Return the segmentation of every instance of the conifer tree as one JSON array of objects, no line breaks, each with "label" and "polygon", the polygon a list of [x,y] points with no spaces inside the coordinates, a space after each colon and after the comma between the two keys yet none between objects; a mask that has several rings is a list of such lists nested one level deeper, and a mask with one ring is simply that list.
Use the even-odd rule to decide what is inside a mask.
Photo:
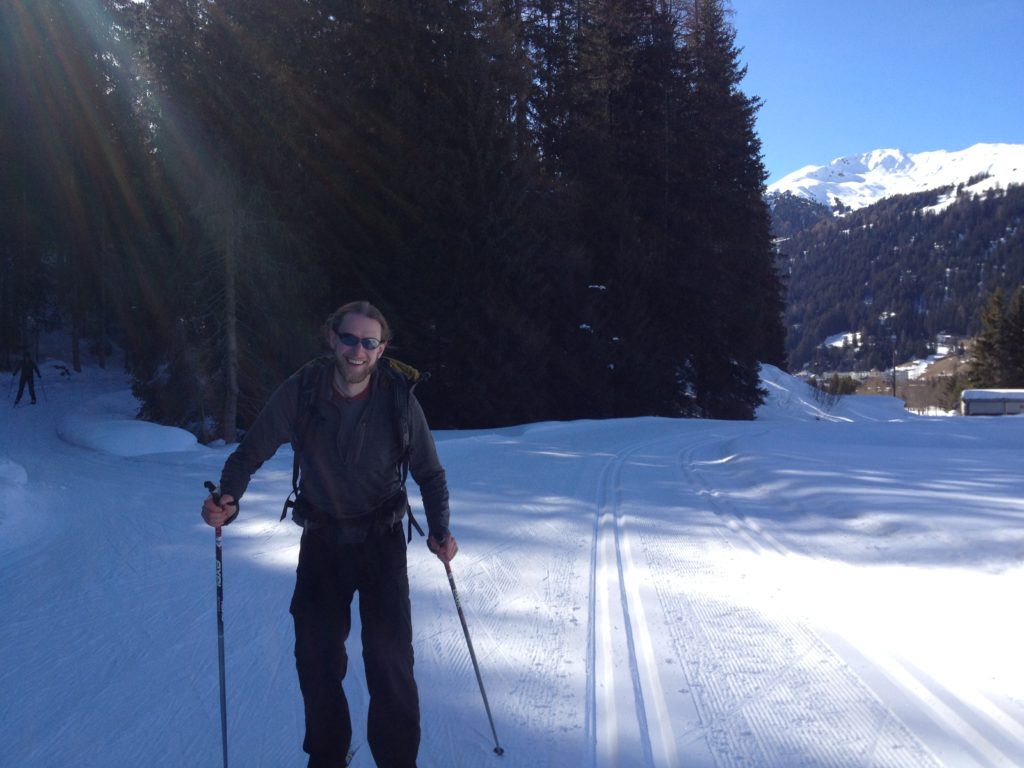
[{"label": "conifer tree", "polygon": [[568,305],[577,309],[577,370],[588,370],[589,405],[601,415],[725,415],[749,417],[760,397],[757,387],[759,361],[782,362],[781,287],[775,274],[763,188],[764,174],[753,124],[757,103],[737,90],[742,74],[722,3],[665,4],[594,0],[566,4],[548,3],[532,18],[545,20],[536,36],[539,62],[557,61],[561,68],[537,77],[538,133],[543,161],[565,192],[564,201],[571,227],[572,271],[576,284],[567,286]]},{"label": "conifer tree", "polygon": [[1008,375],[1005,356],[1006,322],[1005,296],[1002,288],[997,288],[992,294],[982,314],[982,330],[976,340],[974,348],[974,358],[968,374],[970,385],[976,388],[1001,388],[1007,386]]},{"label": "conifer tree", "polygon": [[[306,134],[294,124],[295,104],[285,95],[297,50],[292,44],[303,39],[305,4],[282,1],[271,14],[266,6],[229,0],[216,4],[155,0],[140,7],[122,7],[125,28],[140,52],[139,70],[144,74],[153,112],[154,177],[162,180],[163,213],[173,260],[153,262],[147,279],[168,282],[143,307],[156,342],[129,350],[138,391],[149,417],[189,426],[203,435],[234,441],[236,427],[249,421],[275,385],[308,356],[311,323],[306,308],[319,302],[319,284],[305,245],[294,234],[298,227],[295,201],[305,193],[295,180],[301,166],[288,135],[301,147]],[[303,99],[301,87],[293,97]]]},{"label": "conifer tree", "polygon": [[1014,291],[1003,325],[1003,329],[1000,335],[1002,347],[1001,354],[1005,371],[1005,386],[1012,388],[1024,388],[1024,286],[1020,286]]},{"label": "conifer tree", "polygon": [[683,36],[692,96],[689,138],[692,184],[687,206],[694,231],[692,246],[700,255],[693,261],[699,271],[694,276],[700,290],[696,300],[704,321],[692,367],[696,378],[692,382],[699,410],[704,416],[750,418],[763,396],[758,384],[759,362],[782,363],[782,288],[775,269],[768,208],[764,198],[765,171],[754,124],[760,101],[743,93],[740,86],[745,72],[723,0],[690,0],[686,4]]},{"label": "conifer tree", "polygon": [[[271,4],[232,0],[151,0],[139,4],[109,1],[89,29],[109,28],[99,43],[65,23],[53,39],[77,61],[80,108],[52,129],[69,155],[58,184],[48,180],[41,152],[19,159],[6,138],[33,133],[6,109],[0,119],[0,150],[27,205],[1,211],[5,230],[29,234],[1,246],[0,290],[22,303],[0,313],[10,347],[15,321],[35,300],[25,277],[51,252],[61,304],[83,338],[119,330],[148,416],[231,437],[235,425],[244,427],[274,385],[307,356],[313,327],[339,300],[369,297],[396,319],[395,353],[435,375],[422,397],[440,427],[559,418],[649,414],[750,416],[757,399],[756,362],[768,358],[781,329],[761,192],[763,174],[751,122],[757,105],[737,90],[741,75],[723,1],[672,3],[616,0],[284,0]],[[18,103],[17,79],[34,76],[29,38],[15,41],[17,56],[4,58],[0,98]],[[67,218],[47,232],[32,210],[67,210]],[[93,8],[89,4],[40,0],[37,9]],[[25,24],[3,7],[0,34]]]},{"label": "conifer tree", "polygon": [[[0,140],[5,156],[5,181],[11,196],[2,214],[11,216],[15,244],[10,252],[12,315],[19,324],[40,313],[43,288],[51,305],[59,306],[71,332],[70,360],[76,369],[81,368],[80,338],[97,338],[94,348],[103,362],[108,344],[105,335],[116,316],[126,314],[119,283],[130,242],[147,227],[147,199],[137,188],[142,130],[134,118],[133,105],[120,81],[116,39],[101,7],[64,0],[40,0],[34,3],[4,4],[0,11],[0,37],[4,38]],[[46,322],[55,321],[52,310]]]}]

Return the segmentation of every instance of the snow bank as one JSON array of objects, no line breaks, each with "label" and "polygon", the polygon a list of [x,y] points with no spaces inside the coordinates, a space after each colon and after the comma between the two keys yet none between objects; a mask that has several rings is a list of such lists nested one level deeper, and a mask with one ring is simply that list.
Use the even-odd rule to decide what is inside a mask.
[{"label": "snow bank", "polygon": [[98,397],[62,419],[57,426],[57,432],[61,439],[70,444],[107,454],[125,457],[192,450],[198,447],[198,442],[194,435],[183,429],[134,420],[139,405],[128,389]]},{"label": "snow bank", "polygon": [[14,515],[25,507],[25,489],[28,482],[28,473],[22,465],[4,456],[0,456],[0,532],[0,552],[22,545],[25,539],[20,535],[15,536]]},{"label": "snow bank", "polygon": [[27,483],[27,474],[23,466],[5,457],[0,456],[0,484],[23,485]]},{"label": "snow bank", "polygon": [[815,388],[771,365],[761,365],[761,385],[769,392],[765,402],[757,411],[756,417],[758,421],[888,421],[905,419],[910,415],[900,400],[885,396],[866,396],[830,398]]}]

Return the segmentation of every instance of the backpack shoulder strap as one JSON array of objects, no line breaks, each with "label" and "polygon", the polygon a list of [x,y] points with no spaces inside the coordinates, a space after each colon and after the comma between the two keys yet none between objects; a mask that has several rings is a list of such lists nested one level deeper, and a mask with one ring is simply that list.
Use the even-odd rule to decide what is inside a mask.
[{"label": "backpack shoulder strap", "polygon": [[322,356],[307,363],[300,370],[300,377],[294,434],[292,480],[292,490],[285,501],[280,518],[282,522],[287,515],[289,509],[294,509],[298,491],[298,483],[300,472],[300,457],[306,431],[312,418],[315,400],[324,370],[330,365],[330,357]]},{"label": "backpack shoulder strap", "polygon": [[402,475],[403,485],[407,477],[409,454],[411,445],[410,402],[413,391],[418,384],[429,379],[429,373],[422,373],[413,367],[393,358],[384,357],[383,362],[387,364],[385,369],[388,373],[386,386],[390,386],[394,391],[397,426],[401,448],[402,462]]},{"label": "backpack shoulder strap", "polygon": [[[411,446],[411,433],[410,402],[414,388],[421,382],[429,379],[429,374],[423,374],[413,367],[395,359],[386,357],[382,359],[386,364],[388,386],[393,390],[395,399],[394,406],[398,436],[401,448],[400,468],[402,488],[405,489],[408,476]],[[412,531],[414,527],[421,537],[426,534],[415,518],[407,500],[408,534],[408,541],[412,540]]]}]

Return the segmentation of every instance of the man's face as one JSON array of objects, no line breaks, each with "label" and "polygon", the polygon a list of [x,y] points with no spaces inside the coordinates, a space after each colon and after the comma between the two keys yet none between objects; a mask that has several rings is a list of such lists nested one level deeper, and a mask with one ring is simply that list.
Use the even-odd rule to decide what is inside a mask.
[{"label": "man's face", "polygon": [[350,312],[344,316],[340,324],[331,334],[331,347],[335,357],[336,369],[342,382],[347,385],[355,385],[357,391],[351,394],[356,394],[363,389],[360,385],[367,381],[377,362],[384,353],[386,343],[382,342],[374,349],[367,349],[366,344],[372,344],[372,340],[380,341],[382,330],[379,322],[363,315]]}]

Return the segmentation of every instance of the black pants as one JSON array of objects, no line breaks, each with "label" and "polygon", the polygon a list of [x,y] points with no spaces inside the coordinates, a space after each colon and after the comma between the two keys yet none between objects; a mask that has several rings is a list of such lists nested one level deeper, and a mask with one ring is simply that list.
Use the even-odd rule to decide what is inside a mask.
[{"label": "black pants", "polygon": [[306,733],[303,748],[310,756],[309,768],[341,768],[352,738],[350,713],[342,685],[348,665],[345,643],[351,628],[351,601],[358,589],[365,673],[369,697],[367,742],[379,768],[414,768],[420,740],[418,691],[413,674],[414,661],[405,538],[400,523],[384,534],[371,536],[363,543],[339,543],[329,529],[307,530],[302,537],[295,590],[291,605],[296,637],[295,657],[305,710]]},{"label": "black pants", "polygon": [[21,377],[17,394],[14,404],[18,404],[22,398],[27,383],[32,403],[36,403],[36,397],[33,379],[29,377]]}]

